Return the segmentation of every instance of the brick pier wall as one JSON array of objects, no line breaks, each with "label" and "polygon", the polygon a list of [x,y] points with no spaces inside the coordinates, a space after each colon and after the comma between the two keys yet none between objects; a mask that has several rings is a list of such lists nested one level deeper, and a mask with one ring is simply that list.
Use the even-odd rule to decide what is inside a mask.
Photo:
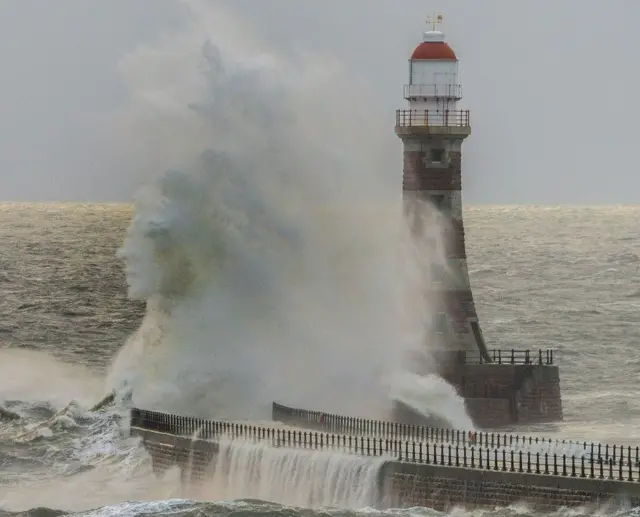
[{"label": "brick pier wall", "polygon": [[[379,477],[380,489],[380,508],[389,508],[425,506],[440,510],[446,510],[452,507],[479,508],[491,508],[522,502],[538,509],[552,510],[562,506],[573,507],[594,504],[602,505],[611,501],[633,507],[640,505],[640,483],[634,482],[532,474],[514,472],[410,463],[391,461],[384,465]],[[206,479],[212,472],[212,466],[218,451],[216,443],[206,440],[195,440],[166,433],[132,427],[132,435],[142,437],[146,449],[152,457],[154,471],[159,474],[176,465],[181,468],[183,480],[197,481]]]},{"label": "brick pier wall", "polygon": [[177,466],[181,468],[183,475],[183,479],[196,479],[203,478],[210,474],[218,448],[216,443],[208,440],[195,440],[173,434],[144,429],[132,426],[130,435],[142,437],[144,447],[151,457],[153,470],[156,474],[161,474],[170,468]]},{"label": "brick pier wall", "polygon": [[608,480],[601,480],[474,469],[454,467],[393,462],[387,465],[384,474],[383,500],[386,507],[406,507],[425,506],[443,511],[453,507],[480,508],[492,509],[498,506],[506,506],[516,503],[523,502],[537,509],[552,510],[563,506],[570,507],[604,504],[611,501],[620,504],[629,504],[633,507],[640,505],[640,484]]}]

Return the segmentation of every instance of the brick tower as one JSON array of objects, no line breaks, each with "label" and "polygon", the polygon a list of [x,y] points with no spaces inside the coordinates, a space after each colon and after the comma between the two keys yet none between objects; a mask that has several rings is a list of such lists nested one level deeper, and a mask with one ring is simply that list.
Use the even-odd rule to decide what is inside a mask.
[{"label": "brick tower", "polygon": [[487,362],[491,360],[484,341],[473,299],[467,266],[462,208],[461,153],[463,141],[471,132],[469,111],[460,109],[457,105],[462,97],[457,56],[445,41],[443,32],[435,29],[435,23],[442,20],[440,16],[434,21],[432,29],[424,33],[423,41],[415,48],[409,61],[409,82],[404,87],[404,97],[408,102],[408,109],[397,110],[396,133],[402,139],[404,150],[403,181],[403,198],[406,216],[410,219],[416,238],[426,239],[428,243],[430,278],[427,296],[434,314],[431,337],[442,351],[442,361],[450,352],[462,351],[480,357]]},{"label": "brick tower", "polygon": [[[409,107],[397,111],[395,131],[403,143],[403,200],[405,215],[411,227],[415,242],[424,248],[420,255],[426,259],[423,269],[427,278],[425,294],[433,320],[428,331],[429,348],[435,357],[434,364],[424,366],[429,370],[436,368],[438,373],[456,388],[475,424],[485,428],[558,421],[563,419],[559,372],[550,350],[488,350],[481,331],[472,293],[467,264],[462,207],[461,151],[463,142],[471,133],[470,112],[458,106],[462,97],[457,56],[435,25],[442,20],[439,16],[409,59],[409,81],[404,87],[404,95]],[[432,425],[442,425],[397,400],[394,407],[394,418],[405,423]]]}]

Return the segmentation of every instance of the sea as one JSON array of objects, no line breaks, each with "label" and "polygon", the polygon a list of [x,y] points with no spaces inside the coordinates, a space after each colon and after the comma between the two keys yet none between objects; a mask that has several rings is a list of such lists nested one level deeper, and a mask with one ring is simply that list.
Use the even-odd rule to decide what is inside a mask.
[{"label": "sea", "polygon": [[[125,267],[117,252],[124,244],[133,214],[130,204],[52,204],[0,203],[0,405],[20,417],[14,420],[0,419],[0,515],[44,517],[63,515],[120,516],[166,515],[193,516],[256,516],[437,515],[436,511],[425,508],[377,511],[368,506],[366,497],[332,492],[308,505],[303,491],[319,488],[308,480],[319,472],[287,476],[269,464],[271,483],[257,487],[242,483],[242,473],[237,471],[227,480],[195,493],[182,486],[177,471],[158,478],[152,473],[149,458],[137,441],[128,436],[126,410],[118,407],[96,412],[88,411],[111,387],[108,381],[119,353],[142,326],[146,308],[143,302],[129,300]],[[470,273],[481,323],[489,346],[499,348],[553,348],[561,373],[565,420],[560,425],[514,430],[567,438],[635,445],[640,443],[639,358],[636,347],[640,337],[639,229],[640,208],[621,206],[470,206],[465,211]],[[474,514],[519,515],[532,513],[524,507],[518,506]],[[329,459],[315,458],[326,480],[331,468]],[[560,509],[558,515],[580,515],[581,511]],[[342,468],[354,468],[353,460],[345,460]],[[342,477],[356,486],[359,481]]]},{"label": "sea", "polygon": [[[416,206],[413,231],[403,220],[401,181],[402,144],[393,132],[394,116],[368,84],[336,56],[316,55],[292,43],[291,52],[275,52],[242,23],[209,3],[187,0],[190,16],[186,25],[129,51],[115,66],[124,97],[115,112],[92,118],[100,129],[114,184],[138,184],[133,204],[0,203],[0,517],[80,515],[87,517],[344,517],[357,516],[430,517],[440,514],[428,508],[376,510],[374,480],[381,463],[319,451],[264,450],[254,444],[226,443],[211,480],[197,487],[181,481],[177,468],[154,476],[148,454],[128,431],[130,406],[209,418],[268,423],[272,403],[362,417],[385,419],[395,399],[464,430],[473,426],[455,389],[434,375],[428,328],[434,321],[428,264],[439,263],[441,273],[451,266],[442,252],[443,218],[429,216],[430,206]],[[475,206],[464,203],[469,270],[483,332],[489,348],[551,349],[560,368],[565,420],[558,425],[523,428],[514,432],[635,446],[640,443],[640,400],[638,387],[640,327],[640,208],[623,206]],[[507,517],[533,514],[524,505],[472,513]],[[463,156],[464,178],[483,177],[476,162]],[[557,515],[576,517],[588,509],[559,509]],[[113,403],[94,411],[95,405],[112,393]],[[497,187],[465,183],[465,189]],[[70,145],[65,153],[85,152]],[[451,517],[469,513],[453,508]]]}]

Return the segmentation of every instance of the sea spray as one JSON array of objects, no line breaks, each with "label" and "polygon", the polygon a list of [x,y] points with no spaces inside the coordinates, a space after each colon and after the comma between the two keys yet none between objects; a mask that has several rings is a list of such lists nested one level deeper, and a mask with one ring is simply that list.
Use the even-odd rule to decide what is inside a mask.
[{"label": "sea spray", "polygon": [[274,447],[267,444],[233,440],[225,440],[220,443],[219,453],[216,457],[213,478],[203,486],[203,496],[219,500],[250,498],[309,508],[331,507],[350,508],[376,507],[380,493],[380,469],[391,457],[366,457],[327,450],[315,450]]},{"label": "sea spray", "polygon": [[413,238],[403,219],[396,171],[398,143],[364,87],[332,60],[313,55],[287,61],[251,41],[243,31],[227,31],[236,22],[196,4],[196,21],[185,33],[167,38],[156,48],[141,48],[123,60],[121,70],[133,95],[119,122],[123,134],[136,143],[134,161],[159,173],[137,196],[132,220],[120,255],[125,263],[130,297],[147,301],[146,317],[114,362],[109,381],[110,387],[132,389],[134,403],[149,408],[223,418],[269,418],[272,400],[295,406],[380,418],[389,418],[391,380],[406,370],[407,357],[424,356],[429,343],[424,333],[431,319],[424,291],[429,250]]},{"label": "sea spray", "polygon": [[440,377],[432,374],[422,376],[407,372],[403,372],[393,380],[390,395],[393,399],[403,403],[417,413],[427,417],[436,418],[454,429],[463,430],[474,430],[474,424],[466,412],[463,399],[457,394],[454,388]]}]

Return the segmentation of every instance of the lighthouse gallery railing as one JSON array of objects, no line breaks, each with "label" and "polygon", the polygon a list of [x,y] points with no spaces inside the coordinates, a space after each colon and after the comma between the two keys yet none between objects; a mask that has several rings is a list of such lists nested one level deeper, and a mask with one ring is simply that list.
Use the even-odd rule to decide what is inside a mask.
[{"label": "lighthouse gallery railing", "polygon": [[396,110],[396,126],[406,127],[409,126],[458,127],[466,127],[470,126],[470,110]]}]

